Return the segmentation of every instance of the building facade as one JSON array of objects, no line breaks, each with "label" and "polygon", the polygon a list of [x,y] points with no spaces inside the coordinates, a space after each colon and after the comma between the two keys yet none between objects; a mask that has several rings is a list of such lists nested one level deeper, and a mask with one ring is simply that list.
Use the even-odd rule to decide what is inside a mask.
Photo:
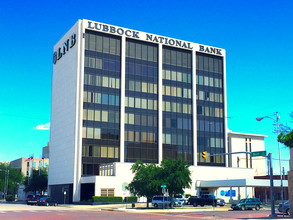
[{"label": "building facade", "polygon": [[[147,163],[159,163],[166,158],[181,158],[191,165],[193,184],[190,194],[200,193],[198,180],[245,178],[253,179],[254,171],[251,166],[239,170],[228,162],[228,156],[222,155],[229,151],[227,142],[226,103],[226,54],[224,49],[204,45],[87,20],[79,20],[62,38],[54,47],[50,147],[49,193],[62,201],[65,194],[67,203],[88,199],[93,195],[111,195],[126,196],[130,193],[123,187],[132,180],[133,176],[130,170],[131,164],[138,160]],[[201,158],[204,150],[207,154],[207,159]],[[205,186],[205,193],[211,192]]]},{"label": "building facade", "polygon": [[11,168],[13,168],[17,169],[22,172],[24,176],[30,176],[34,170],[44,169],[44,168],[48,169],[49,163],[49,159],[47,158],[36,158],[31,157],[27,158],[21,158],[11,161],[10,164]]}]

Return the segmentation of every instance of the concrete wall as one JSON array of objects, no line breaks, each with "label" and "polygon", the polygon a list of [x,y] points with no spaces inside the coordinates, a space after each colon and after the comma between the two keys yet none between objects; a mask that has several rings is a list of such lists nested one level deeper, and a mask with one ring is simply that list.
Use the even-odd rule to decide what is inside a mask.
[{"label": "concrete wall", "polygon": [[74,179],[75,157],[77,144],[76,143],[76,122],[79,121],[77,114],[78,110],[77,106],[78,90],[77,82],[78,84],[78,46],[79,42],[78,31],[78,21],[61,39],[55,46],[53,51],[58,51],[58,47],[62,50],[64,42],[71,38],[72,34],[76,34],[76,44],[65,53],[53,66],[52,98],[51,124],[50,135],[50,150],[49,154],[51,165],[49,171],[48,185],[52,185],[69,183],[73,183]]},{"label": "concrete wall", "polygon": [[[246,150],[246,144],[247,146],[247,151],[250,151],[250,143],[251,145],[251,152],[260,151],[265,151],[264,138],[266,136],[262,135],[247,134],[239,133],[233,133],[233,132],[228,134],[229,140],[229,147],[231,152],[245,152]],[[255,157],[251,158],[249,154],[234,154],[230,156],[229,157],[231,161],[229,163],[231,167],[247,168],[253,168],[254,170],[254,174],[255,176],[259,176],[266,175],[266,162],[265,157]],[[239,162],[236,161],[239,160]],[[252,163],[252,167],[251,166]]]}]

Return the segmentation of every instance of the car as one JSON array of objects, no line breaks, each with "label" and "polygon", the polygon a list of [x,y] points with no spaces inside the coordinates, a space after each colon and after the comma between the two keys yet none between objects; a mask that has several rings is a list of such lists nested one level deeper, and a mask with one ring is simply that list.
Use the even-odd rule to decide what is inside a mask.
[{"label": "car", "polygon": [[53,199],[55,198],[45,196],[43,197],[41,197],[37,204],[40,206],[57,206],[58,204],[57,200]]},{"label": "car", "polygon": [[41,197],[40,195],[28,195],[26,198],[26,204],[29,205],[36,205],[39,200]]},{"label": "car", "polygon": [[203,207],[203,206],[208,205],[217,206],[217,197],[216,199],[215,195],[204,194],[199,197],[195,196],[191,196],[189,199],[188,203],[193,206],[196,207],[199,205]]},{"label": "car", "polygon": [[[284,203],[284,213],[288,215],[290,215],[289,202],[290,201],[288,201]],[[278,209],[279,212],[283,213],[283,203],[280,203]]]},{"label": "car", "polygon": [[152,199],[152,205],[156,208],[165,206],[163,207],[165,207],[169,206],[170,208],[171,204],[171,198],[166,196],[154,196]]},{"label": "car", "polygon": [[245,199],[242,199],[237,203],[232,204],[231,207],[234,210],[244,210],[251,209],[255,208],[255,210],[259,210],[261,207],[261,201],[257,198],[249,198]]},{"label": "car", "polygon": [[188,203],[188,199],[183,195],[176,195],[173,197],[182,202],[182,204],[187,204]]},{"label": "car", "polygon": [[223,199],[219,199],[218,197],[217,201],[217,205],[220,206],[225,206],[225,200]]},{"label": "car", "polygon": [[184,201],[179,200],[181,199],[173,198],[173,205],[174,207],[178,206],[176,207],[181,207],[184,203]]}]

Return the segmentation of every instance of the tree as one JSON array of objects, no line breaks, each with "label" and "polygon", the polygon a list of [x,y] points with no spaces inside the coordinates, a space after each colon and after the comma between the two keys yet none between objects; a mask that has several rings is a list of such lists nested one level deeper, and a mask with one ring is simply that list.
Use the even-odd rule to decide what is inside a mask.
[{"label": "tree", "polygon": [[42,194],[43,192],[47,190],[48,180],[48,174],[47,169],[40,169],[38,170],[33,170],[32,175],[28,177],[26,177],[24,185],[25,185],[25,191],[27,192],[31,191],[35,193],[38,191],[38,192]]},{"label": "tree", "polygon": [[5,177],[6,173],[9,173],[9,175],[7,175],[8,179],[8,185],[7,194],[16,194],[18,189],[18,186],[23,183],[24,179],[24,176],[19,169],[16,169],[11,167],[4,163],[0,163],[0,191],[3,191],[4,193],[5,185]]},{"label": "tree", "polygon": [[[293,129],[291,129],[291,128],[287,126],[287,133],[286,131],[282,131],[278,136],[278,141],[282,143],[286,146],[290,148],[293,148]],[[293,112],[291,112],[290,116],[293,120]]]},{"label": "tree", "polygon": [[160,187],[161,183],[159,176],[160,172],[158,167],[154,164],[144,164],[140,161],[137,161],[131,168],[132,172],[136,174],[135,175],[132,181],[127,187],[128,190],[132,193],[138,196],[147,198],[147,207],[149,207],[149,202],[153,196],[159,194]]},{"label": "tree", "polygon": [[163,179],[164,183],[167,187],[169,194],[171,198],[171,205],[173,208],[173,197],[177,194],[183,194],[185,188],[190,188],[192,183],[191,176],[191,172],[190,172],[188,163],[181,160],[183,159],[180,158],[175,161],[170,159],[164,160],[163,160],[161,164],[162,172],[161,178]]},{"label": "tree", "polygon": [[278,141],[282,143],[286,146],[290,148],[293,148],[293,129],[292,131],[286,134],[283,132],[280,133],[278,137]]},{"label": "tree", "polygon": [[147,197],[147,207],[149,207],[148,203],[154,195],[158,195],[161,194],[161,185],[165,184],[171,198],[171,205],[173,208],[173,197],[177,194],[183,194],[185,188],[190,188],[192,182],[191,178],[191,174],[189,169],[189,165],[181,159],[175,161],[170,159],[163,160],[160,166],[153,164],[144,164],[140,161],[138,161],[133,165],[131,169],[135,175],[132,181],[127,188],[132,193],[136,195],[141,196]]}]

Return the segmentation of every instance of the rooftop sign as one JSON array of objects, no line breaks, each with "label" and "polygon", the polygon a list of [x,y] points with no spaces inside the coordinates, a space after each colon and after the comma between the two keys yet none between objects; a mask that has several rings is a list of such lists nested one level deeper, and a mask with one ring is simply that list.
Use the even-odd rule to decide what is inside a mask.
[{"label": "rooftop sign", "polygon": [[120,35],[124,35],[127,37],[144,40],[156,43],[160,43],[166,45],[174,46],[186,49],[193,49],[190,42],[189,42],[178,40],[171,38],[164,37],[151,34],[143,33],[136,31],[119,27],[116,27],[111,25],[103,24],[96,22],[88,21],[88,25],[87,28],[90,29],[101,31],[106,33],[110,33]]}]

